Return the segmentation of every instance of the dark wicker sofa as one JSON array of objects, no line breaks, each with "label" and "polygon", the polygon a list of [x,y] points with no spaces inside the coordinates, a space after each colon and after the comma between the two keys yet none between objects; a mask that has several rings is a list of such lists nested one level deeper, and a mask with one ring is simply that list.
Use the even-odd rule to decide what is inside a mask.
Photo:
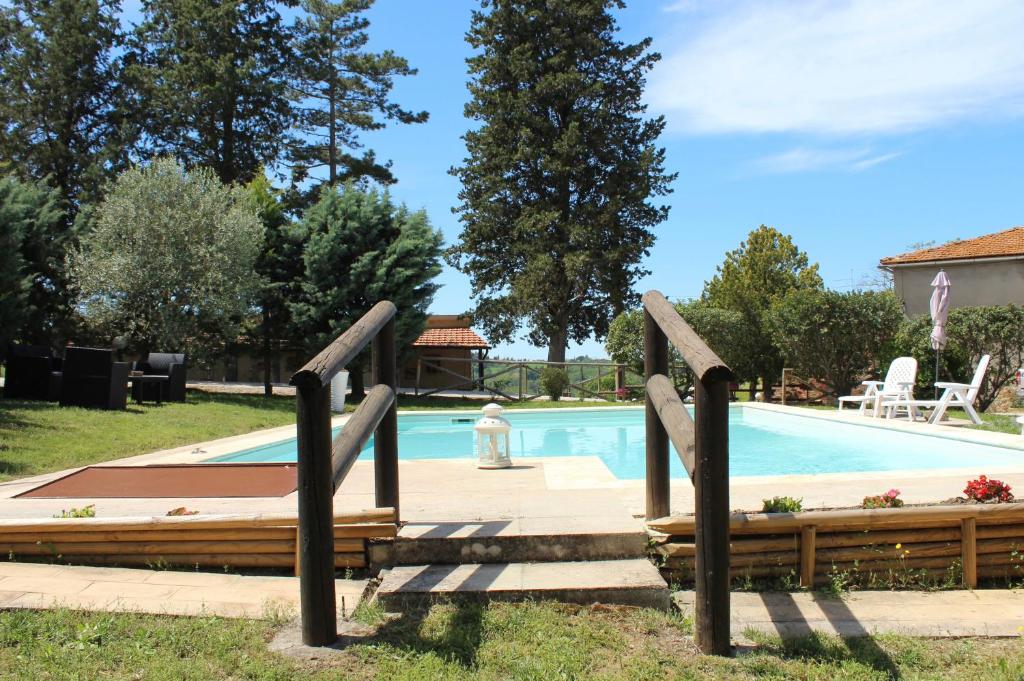
[{"label": "dark wicker sofa", "polygon": [[42,346],[11,344],[8,348],[6,358],[6,370],[3,394],[5,398],[32,400],[57,401],[60,395],[61,379],[61,359],[54,356],[51,348]]},{"label": "dark wicker sofa", "polygon": [[129,363],[115,362],[113,350],[78,347],[68,347],[65,352],[60,399],[61,406],[76,406],[125,410],[127,400]]}]

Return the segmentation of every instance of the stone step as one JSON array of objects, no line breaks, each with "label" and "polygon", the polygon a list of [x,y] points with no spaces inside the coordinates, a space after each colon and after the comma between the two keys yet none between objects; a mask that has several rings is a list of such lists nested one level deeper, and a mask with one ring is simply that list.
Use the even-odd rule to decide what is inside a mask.
[{"label": "stone step", "polygon": [[387,609],[401,609],[424,606],[437,602],[466,600],[475,602],[498,601],[550,600],[587,605],[596,603],[639,606],[667,610],[670,606],[670,596],[667,584],[653,564],[645,559],[599,561],[530,563],[500,563],[449,565],[441,564],[396,567],[382,573],[382,581],[374,597]]},{"label": "stone step", "polygon": [[474,523],[455,522],[441,523],[410,523],[403,526],[390,550],[390,558],[379,562],[392,565],[539,562],[592,560],[613,560],[645,557],[648,537],[641,523],[629,516],[614,522],[606,522],[600,528],[568,522],[564,519],[493,521]]}]

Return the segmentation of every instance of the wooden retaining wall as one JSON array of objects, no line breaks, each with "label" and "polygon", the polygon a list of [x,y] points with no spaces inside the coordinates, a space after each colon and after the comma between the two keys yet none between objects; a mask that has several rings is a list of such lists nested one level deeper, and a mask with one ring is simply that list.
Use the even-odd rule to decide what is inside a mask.
[{"label": "wooden retaining wall", "polygon": [[[161,565],[248,568],[291,568],[297,571],[297,515],[291,514],[205,515],[164,517],[84,518],[58,518],[27,520],[0,520],[0,552],[12,558],[37,560],[46,557],[76,564],[135,566]],[[363,568],[367,566],[367,544],[370,539],[393,538],[398,534],[394,508],[378,508],[334,517],[335,567]]]},{"label": "wooden retaining wall", "polygon": [[[733,578],[781,578],[798,574],[801,585],[810,586],[827,582],[834,573],[848,571],[864,577],[873,574],[884,576],[905,571],[945,578],[961,569],[963,585],[973,589],[981,578],[1024,578],[1024,503],[1003,504],[975,504],[887,509],[849,510],[767,514],[733,514],[730,519],[730,573]],[[693,516],[664,517],[648,522],[649,529],[661,534],[655,538],[657,552],[664,558],[664,568],[675,577],[691,580],[694,569],[694,520]]]}]

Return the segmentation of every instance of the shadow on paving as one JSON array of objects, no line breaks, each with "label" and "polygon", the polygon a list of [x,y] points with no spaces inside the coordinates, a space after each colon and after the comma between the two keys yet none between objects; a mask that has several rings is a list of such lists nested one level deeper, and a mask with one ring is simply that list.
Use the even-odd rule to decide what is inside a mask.
[{"label": "shadow on paving", "polygon": [[842,599],[813,593],[814,602],[840,635],[840,639],[814,630],[801,613],[791,593],[783,592],[766,592],[761,595],[762,601],[769,614],[781,640],[780,645],[769,644],[762,647],[784,656],[835,662],[854,660],[886,674],[887,678],[897,680],[901,678],[899,668],[892,658],[877,642],[872,635],[860,622]]}]

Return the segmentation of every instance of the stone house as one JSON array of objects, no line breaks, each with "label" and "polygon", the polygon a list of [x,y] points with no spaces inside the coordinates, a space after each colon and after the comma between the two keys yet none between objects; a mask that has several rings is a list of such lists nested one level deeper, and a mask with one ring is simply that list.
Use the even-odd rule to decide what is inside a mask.
[{"label": "stone house", "polygon": [[1003,231],[883,258],[880,262],[881,269],[891,272],[895,291],[903,302],[906,315],[911,317],[929,313],[929,303],[932,292],[930,284],[939,270],[945,269],[951,283],[950,307],[1001,305],[1024,305],[1024,225]]}]

